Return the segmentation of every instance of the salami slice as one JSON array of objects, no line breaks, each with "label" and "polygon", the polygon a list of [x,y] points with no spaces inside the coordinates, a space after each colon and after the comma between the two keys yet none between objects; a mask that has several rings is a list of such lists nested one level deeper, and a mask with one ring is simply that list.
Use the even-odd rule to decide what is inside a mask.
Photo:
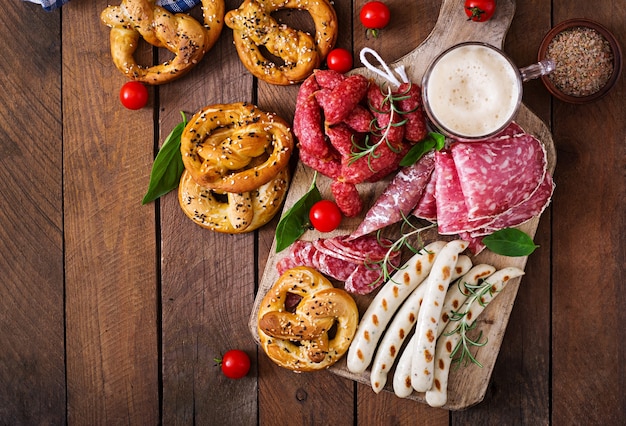
[{"label": "salami slice", "polygon": [[344,283],[345,290],[351,293],[361,295],[370,293],[384,283],[384,279],[382,277],[382,271],[380,265],[370,265],[360,264],[353,272]]},{"label": "salami slice", "polygon": [[[379,240],[375,235],[367,235],[356,239],[350,239],[349,236],[339,236],[327,240],[327,244],[331,245],[341,252],[359,259],[363,262],[376,262],[381,260],[387,255],[388,249],[393,242],[384,238]],[[400,257],[400,251],[396,251],[390,254],[390,258]]]},{"label": "salami slice", "polygon": [[313,256],[313,260],[312,265],[304,265],[307,266],[312,266],[323,274],[340,281],[346,281],[357,268],[358,264],[334,257],[318,251],[316,251]]},{"label": "salami slice", "polygon": [[485,227],[492,219],[488,218],[477,220],[470,220],[468,216],[468,211],[465,203],[466,200],[462,190],[452,154],[449,150],[441,150],[436,153],[436,168],[437,172],[436,179],[435,195],[436,199],[438,232],[443,235],[453,235],[463,231],[467,232]]},{"label": "salami slice", "polygon": [[373,232],[399,221],[408,216],[421,199],[435,166],[435,158],[434,151],[430,151],[414,164],[401,169],[369,210],[358,228],[351,234],[350,239],[354,239]]},{"label": "salami slice", "polygon": [[423,194],[417,205],[411,214],[418,218],[427,220],[435,223],[437,219],[437,210],[435,194],[437,171],[435,167],[427,183]]},{"label": "salami slice", "polygon": [[513,136],[507,136],[492,140],[469,143],[455,143],[450,147],[467,208],[468,219],[474,220],[493,217],[504,212],[528,199],[540,185],[544,178],[547,162],[546,153],[541,143],[531,135],[525,134],[520,134]]},{"label": "salami slice", "polygon": [[552,177],[549,173],[546,173],[540,186],[529,199],[495,217],[493,221],[484,229],[472,231],[470,234],[474,237],[487,235],[499,230],[509,227],[515,227],[521,225],[536,216],[540,215],[549,204],[555,187]]}]

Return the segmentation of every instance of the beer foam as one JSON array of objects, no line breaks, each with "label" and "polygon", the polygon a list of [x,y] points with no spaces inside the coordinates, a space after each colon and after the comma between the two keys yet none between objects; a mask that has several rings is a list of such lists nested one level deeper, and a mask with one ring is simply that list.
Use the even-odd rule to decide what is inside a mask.
[{"label": "beer foam", "polygon": [[463,45],[450,51],[435,63],[427,82],[427,94],[429,106],[434,119],[451,132],[462,136],[475,137],[491,134],[501,128],[510,120],[517,109],[521,93],[521,84],[518,71],[502,54],[488,47],[480,45]]}]

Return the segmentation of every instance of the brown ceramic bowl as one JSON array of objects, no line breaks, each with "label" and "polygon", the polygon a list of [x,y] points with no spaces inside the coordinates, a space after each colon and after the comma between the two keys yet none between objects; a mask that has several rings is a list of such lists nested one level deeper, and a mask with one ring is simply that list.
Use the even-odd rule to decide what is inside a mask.
[{"label": "brown ceramic bowl", "polygon": [[562,32],[579,28],[589,28],[594,30],[605,38],[608,42],[612,51],[613,63],[613,69],[605,84],[598,90],[593,93],[582,96],[576,96],[565,93],[555,84],[550,76],[542,76],[541,78],[545,86],[554,97],[566,102],[576,104],[583,104],[597,100],[606,95],[615,84],[619,77],[622,67],[622,54],[620,46],[613,34],[603,26],[596,22],[585,19],[572,19],[560,23],[553,28],[544,38],[540,46],[538,57],[540,61],[545,59],[548,48],[555,37]]}]

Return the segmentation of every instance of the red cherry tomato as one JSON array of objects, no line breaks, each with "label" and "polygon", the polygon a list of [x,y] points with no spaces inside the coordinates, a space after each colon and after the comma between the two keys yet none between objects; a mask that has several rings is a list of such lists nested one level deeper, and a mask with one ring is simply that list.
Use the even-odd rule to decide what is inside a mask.
[{"label": "red cherry tomato", "polygon": [[476,22],[484,22],[490,19],[493,15],[495,11],[496,5],[495,0],[466,0],[464,6],[465,12],[469,19]]},{"label": "red cherry tomato", "polygon": [[221,370],[226,377],[233,379],[240,379],[248,374],[250,367],[250,360],[247,354],[241,350],[229,350],[224,355],[222,359],[217,361],[221,364]]},{"label": "red cherry tomato", "polygon": [[390,10],[385,3],[378,1],[372,1],[364,4],[359,15],[361,23],[368,29],[373,30],[380,30],[388,25],[391,17]]},{"label": "red cherry tomato", "polygon": [[342,215],[340,210],[335,202],[328,200],[321,200],[314,204],[309,211],[309,219],[312,226],[317,230],[321,232],[330,232],[336,229],[342,221]]},{"label": "red cherry tomato", "polygon": [[328,53],[326,60],[328,68],[332,70],[343,74],[351,70],[353,65],[353,59],[351,54],[348,50],[341,48],[335,48]]},{"label": "red cherry tomato", "polygon": [[148,99],[148,90],[144,84],[136,81],[130,81],[123,85],[120,91],[120,102],[127,108],[133,110],[137,110],[142,108],[147,105]]}]

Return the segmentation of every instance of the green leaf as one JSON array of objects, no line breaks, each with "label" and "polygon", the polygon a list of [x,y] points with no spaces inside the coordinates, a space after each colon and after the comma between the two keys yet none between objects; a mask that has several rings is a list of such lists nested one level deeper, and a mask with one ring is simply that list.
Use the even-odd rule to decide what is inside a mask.
[{"label": "green leaf", "polygon": [[309,211],[314,204],[322,199],[320,192],[316,185],[317,172],[315,172],[311,186],[307,192],[283,215],[278,224],[276,230],[276,251],[277,253],[288,247],[300,237],[305,232],[309,225]]},{"label": "green leaf", "polygon": [[513,228],[505,228],[483,238],[483,242],[487,248],[495,253],[505,256],[513,257],[526,256],[530,255],[539,246],[535,245],[531,237],[519,229]]},{"label": "green leaf", "polygon": [[180,150],[181,136],[187,123],[185,113],[181,112],[183,119],[172,131],[165,140],[154,161],[150,176],[149,187],[142,201],[144,205],[168,193],[178,187],[181,176],[184,170],[184,166]]},{"label": "green leaf", "polygon": [[431,132],[424,139],[412,147],[400,162],[400,166],[404,167],[412,165],[417,162],[420,158],[432,149],[441,150],[445,144],[445,138],[442,134]]}]

